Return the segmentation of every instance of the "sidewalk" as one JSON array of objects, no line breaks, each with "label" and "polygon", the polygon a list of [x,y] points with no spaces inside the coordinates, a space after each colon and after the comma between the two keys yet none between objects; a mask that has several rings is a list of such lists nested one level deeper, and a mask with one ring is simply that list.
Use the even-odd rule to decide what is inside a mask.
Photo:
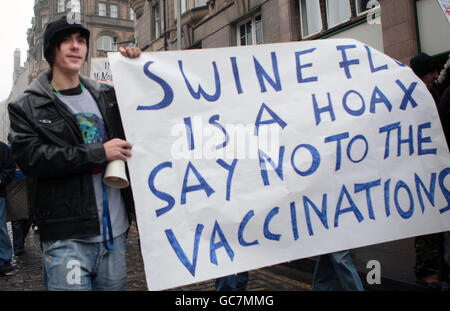
[{"label": "sidewalk", "polygon": [[[352,250],[354,262],[366,290],[371,291],[423,291],[428,289],[415,283],[413,272],[413,246],[411,238]],[[310,291],[315,263],[315,258],[306,258],[287,263],[249,271],[248,291]],[[30,230],[26,239],[25,252],[22,256],[14,257],[12,263],[16,268],[7,274],[0,277],[0,291],[45,291],[41,277],[41,255],[39,235]],[[127,253],[128,285],[127,291],[147,291],[144,268],[139,246],[136,224],[132,223],[128,238]],[[368,285],[366,279],[368,271],[366,266],[368,261],[374,259],[379,260],[381,264],[381,284]],[[169,291],[214,291],[214,279],[186,286],[175,288]],[[335,289],[340,289],[338,284]]]},{"label": "sidewalk", "polygon": [[[40,248],[39,235],[30,230],[26,239],[25,252],[22,256],[13,257],[12,263],[16,268],[7,274],[0,277],[0,291],[45,291],[41,277],[41,253]],[[270,267],[261,269],[254,270],[249,273],[249,282],[247,288],[250,291],[307,291],[311,289],[310,285],[294,279],[288,276],[293,273],[290,271],[285,271],[280,267]],[[137,229],[134,222],[130,229],[128,240],[127,251],[128,286],[127,291],[146,291],[147,288],[143,263],[139,247]],[[214,291],[214,280],[208,281],[172,289],[171,291]]]}]

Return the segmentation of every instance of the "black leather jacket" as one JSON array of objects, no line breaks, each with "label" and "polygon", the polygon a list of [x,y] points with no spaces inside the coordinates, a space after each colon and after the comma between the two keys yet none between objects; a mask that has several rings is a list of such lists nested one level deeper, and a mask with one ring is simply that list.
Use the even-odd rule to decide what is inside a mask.
[{"label": "black leather jacket", "polygon": [[[27,177],[28,192],[33,216],[39,228],[41,241],[91,237],[100,234],[100,229],[91,170],[101,167],[105,167],[107,163],[102,143],[85,144],[72,113],[64,103],[59,100],[49,84],[49,73],[42,73],[25,91],[23,95],[8,105],[11,127],[9,134],[14,158]],[[81,81],[95,99],[99,107],[109,139],[116,138],[125,138],[114,89],[107,85],[80,76]],[[130,187],[121,190],[130,219],[135,207]]]}]

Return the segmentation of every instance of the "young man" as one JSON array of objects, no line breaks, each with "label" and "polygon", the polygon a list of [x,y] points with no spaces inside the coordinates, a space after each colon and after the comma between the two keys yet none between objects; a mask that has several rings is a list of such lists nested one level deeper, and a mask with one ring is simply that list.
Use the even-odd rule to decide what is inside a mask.
[{"label": "young man", "polygon": [[0,276],[12,270],[13,268],[10,263],[12,256],[12,247],[10,238],[8,232],[6,222],[6,185],[13,180],[14,173],[15,169],[15,165],[10,150],[6,144],[0,141]]},{"label": "young man", "polygon": [[[102,182],[103,173],[108,162],[119,159],[126,161],[131,155],[131,144],[125,140],[114,90],[110,86],[82,77],[79,73],[87,58],[90,32],[80,24],[68,23],[66,16],[47,25],[44,35],[44,55],[52,70],[38,76],[19,99],[8,106],[11,123],[10,139],[15,160],[26,176],[32,211],[38,227],[42,244],[43,280],[48,290],[124,290],[126,286],[126,266],[125,262],[126,236],[134,206],[131,189],[127,188],[122,190],[110,188]],[[120,48],[122,55],[133,58],[141,55],[138,48]]]}]

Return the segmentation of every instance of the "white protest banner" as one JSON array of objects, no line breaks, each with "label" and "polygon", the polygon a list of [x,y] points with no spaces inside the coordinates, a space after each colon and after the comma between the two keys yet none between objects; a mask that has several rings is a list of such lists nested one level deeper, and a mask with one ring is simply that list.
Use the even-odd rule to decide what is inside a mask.
[{"label": "white protest banner", "polygon": [[91,61],[91,78],[97,81],[113,85],[113,80],[109,62],[107,58],[105,57],[103,58],[92,58]]},{"label": "white protest banner", "polygon": [[424,83],[414,75],[411,69],[374,49],[352,39],[296,42],[241,47],[145,53],[138,59],[127,59],[117,53],[109,54],[119,106],[127,140],[133,144],[132,157],[128,162],[136,208],[137,221],[149,290],[162,290],[296,259],[420,235],[450,230],[450,157],[434,102]]},{"label": "white protest banner", "polygon": [[446,17],[448,22],[450,23],[450,0],[438,0],[439,3],[443,12]]}]

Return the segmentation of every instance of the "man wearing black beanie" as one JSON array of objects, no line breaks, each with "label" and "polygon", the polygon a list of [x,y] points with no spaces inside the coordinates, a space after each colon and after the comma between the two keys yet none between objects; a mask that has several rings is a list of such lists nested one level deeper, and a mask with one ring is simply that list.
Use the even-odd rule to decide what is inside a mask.
[{"label": "man wearing black beanie", "polygon": [[[414,268],[415,273],[418,283],[429,287],[438,289],[441,285],[439,281],[442,276],[440,276],[443,265],[442,242],[443,236],[442,232],[437,234],[433,234],[421,236],[417,236],[415,239],[415,258],[416,260]],[[440,100],[440,95],[436,87],[436,80],[439,76],[438,67],[432,57],[424,53],[420,53],[410,60],[410,66],[414,72],[425,84],[432,95],[437,107]],[[438,110],[440,119],[444,129],[445,130],[447,126],[444,120],[448,119],[447,114],[449,113]]]},{"label": "man wearing black beanie", "polygon": [[[126,266],[125,261],[126,237],[134,207],[134,203],[130,187],[123,189],[113,189],[103,183],[103,173],[108,162],[119,159],[124,161],[131,156],[131,145],[125,138],[114,90],[111,86],[80,76],[80,71],[87,58],[90,36],[90,32],[80,24],[69,22],[65,16],[47,25],[44,35],[44,55],[50,66],[50,71],[42,73],[25,91],[23,95],[8,106],[11,123],[9,136],[15,161],[26,175],[33,214],[37,223],[42,244],[43,279],[47,290],[124,290],[126,286]],[[119,48],[122,55],[132,58],[139,57],[141,52],[136,47]]]},{"label": "man wearing black beanie", "polygon": [[88,56],[89,46],[90,32],[80,24],[72,23],[67,22],[66,16],[64,16],[56,21],[48,24],[48,25],[44,33],[44,48],[43,46],[44,57],[47,61],[51,67],[53,67],[54,59],[54,46],[59,47],[62,41],[67,35],[72,33],[79,32],[81,36],[86,39],[87,50],[86,57],[86,61]]},{"label": "man wearing black beanie", "polygon": [[424,82],[428,89],[431,93],[436,103],[438,102],[439,98],[439,94],[435,88],[435,82],[439,75],[438,70],[437,64],[435,62],[432,57],[425,53],[420,53],[414,57],[410,61],[410,67],[419,78]]}]

